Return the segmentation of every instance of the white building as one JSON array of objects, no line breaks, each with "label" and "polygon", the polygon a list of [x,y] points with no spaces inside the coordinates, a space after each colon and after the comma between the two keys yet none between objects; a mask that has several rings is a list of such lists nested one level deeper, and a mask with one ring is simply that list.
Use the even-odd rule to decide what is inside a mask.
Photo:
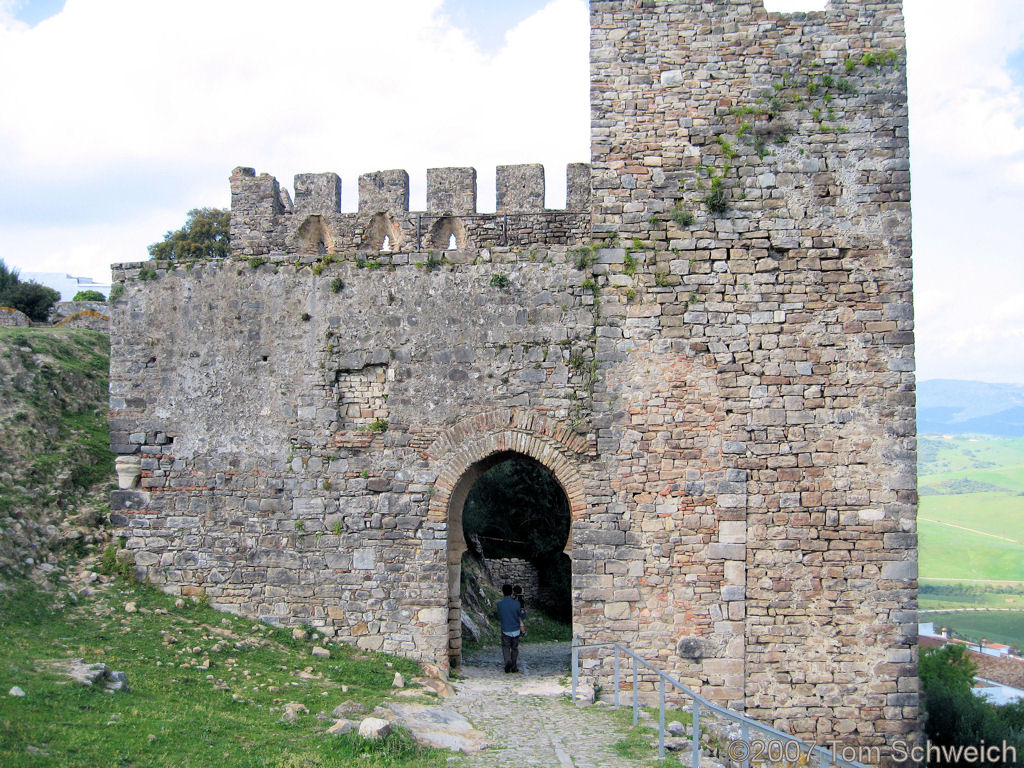
[{"label": "white building", "polygon": [[88,277],[76,277],[65,273],[45,272],[19,272],[19,279],[24,282],[34,282],[52,288],[61,294],[61,301],[71,301],[76,293],[85,290],[96,290],[108,297],[111,287],[110,283],[99,283]]}]

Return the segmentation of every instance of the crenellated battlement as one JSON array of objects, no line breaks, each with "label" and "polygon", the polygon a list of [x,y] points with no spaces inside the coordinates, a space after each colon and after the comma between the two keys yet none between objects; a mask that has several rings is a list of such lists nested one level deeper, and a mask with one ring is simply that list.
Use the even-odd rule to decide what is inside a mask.
[{"label": "crenellated battlement", "polygon": [[294,176],[294,200],[271,174],[257,174],[253,168],[238,167],[231,173],[231,247],[242,256],[261,255],[280,250],[321,253],[348,251],[412,250],[532,245],[577,245],[588,241],[590,233],[590,164],[568,164],[566,209],[545,209],[545,169],[539,164],[498,166],[496,176],[496,213],[477,212],[477,171],[473,168],[436,168],[427,170],[427,203],[425,211],[409,211],[409,174],[401,169],[377,171],[359,176],[357,213],[341,212],[341,178],[335,173],[307,173]]}]

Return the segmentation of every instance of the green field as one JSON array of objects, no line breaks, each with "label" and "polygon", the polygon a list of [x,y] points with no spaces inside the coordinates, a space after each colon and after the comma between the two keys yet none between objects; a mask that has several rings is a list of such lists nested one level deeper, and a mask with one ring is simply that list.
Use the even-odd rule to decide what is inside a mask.
[{"label": "green field", "polygon": [[927,613],[920,616],[921,621],[934,622],[936,628],[946,627],[952,630],[955,636],[977,642],[983,639],[993,642],[1019,647],[1024,644],[1024,613],[1009,612],[953,613]]},{"label": "green field", "polygon": [[[1024,607],[1024,440],[958,436],[954,437],[919,437],[919,558],[921,589],[919,603],[921,609],[965,607],[1003,608]],[[922,614],[920,619],[951,628],[957,636],[977,641],[983,638],[1016,646],[1024,646],[1024,613],[997,612]]]},{"label": "green field", "polygon": [[957,579],[1024,581],[1024,439],[947,438],[923,437],[919,439],[919,543],[920,573],[922,580]]}]

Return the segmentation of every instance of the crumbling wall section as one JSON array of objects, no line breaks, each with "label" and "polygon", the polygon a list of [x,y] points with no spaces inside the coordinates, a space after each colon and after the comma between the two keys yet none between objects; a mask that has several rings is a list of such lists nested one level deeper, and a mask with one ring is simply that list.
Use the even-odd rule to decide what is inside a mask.
[{"label": "crumbling wall section", "polygon": [[309,623],[330,636],[448,666],[448,519],[427,514],[440,466],[427,451],[450,424],[498,412],[535,413],[575,434],[570,423],[583,397],[583,374],[569,363],[590,350],[594,319],[582,303],[584,277],[565,248],[454,254],[450,264],[427,266],[428,253],[393,254],[380,268],[322,258],[308,264],[296,255],[274,254],[263,264],[239,257],[188,265],[154,262],[116,266],[113,280],[125,290],[112,306],[111,440],[120,468],[137,469],[112,496],[112,517],[143,575],[175,593],[206,593],[216,606],[282,624]]}]

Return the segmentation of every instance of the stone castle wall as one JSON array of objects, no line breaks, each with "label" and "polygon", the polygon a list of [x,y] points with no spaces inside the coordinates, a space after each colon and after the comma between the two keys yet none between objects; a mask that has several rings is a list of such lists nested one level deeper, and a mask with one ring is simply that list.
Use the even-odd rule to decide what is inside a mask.
[{"label": "stone castle wall", "polygon": [[236,168],[231,177],[232,204],[231,237],[236,252],[255,257],[278,251],[320,254],[353,251],[378,251],[386,244],[391,251],[445,251],[453,242],[458,250],[487,247],[535,247],[540,244],[580,245],[590,240],[590,166],[583,163],[566,166],[566,210],[545,210],[545,178],[542,164],[498,166],[496,174],[496,214],[477,213],[476,169],[470,168],[440,168],[427,170],[427,211],[409,212],[409,176],[405,170],[380,171],[359,176],[358,213],[341,213],[341,179],[333,173],[295,175],[295,202],[272,175],[255,173],[252,168]]},{"label": "stone castle wall", "polygon": [[[564,249],[448,253],[448,264],[431,269],[423,266],[429,254],[394,254],[402,263],[371,269],[351,260],[303,264],[281,254],[254,268],[245,258],[185,266],[141,264],[116,267],[113,278],[127,288],[114,306],[111,379],[112,444],[118,454],[140,457],[140,486],[113,494],[113,519],[128,535],[126,545],[151,580],[179,592],[206,591],[216,605],[273,621],[304,622],[369,647],[448,664],[449,544],[447,515],[433,515],[429,507],[447,449],[439,445],[453,426],[483,414],[508,430],[511,410],[570,423],[586,396],[584,376],[570,361],[588,354],[593,325],[585,274],[566,262],[574,258]],[[508,277],[506,287],[491,285],[496,274]]]},{"label": "stone castle wall", "polygon": [[476,477],[512,452],[535,458],[554,474],[570,501],[574,632],[589,641],[622,641],[705,694],[801,736],[873,745],[915,730],[917,721],[915,436],[907,119],[902,18],[896,0],[833,0],[825,13],[768,15],[757,0],[661,3],[592,1],[592,196],[587,206],[570,167],[570,211],[543,212],[529,166],[498,172],[498,214],[476,215],[466,168],[428,175],[428,212],[408,213],[405,172],[369,174],[361,179],[359,214],[338,213],[336,176],[299,176],[292,205],[272,177],[237,168],[232,175],[232,258],[186,266],[148,262],[114,269],[125,294],[112,305],[111,421],[113,448],[140,469],[140,487],[113,494],[114,518],[145,575],[175,592],[205,591],[216,605],[282,623],[308,622],[343,640],[445,664],[459,658],[461,507]]},{"label": "stone castle wall", "polygon": [[[899,0],[833,0],[824,13],[769,15],[756,0],[618,3],[591,2],[594,232],[639,238],[651,251],[641,281],[660,276],[660,286],[629,279],[622,287],[645,291],[645,300],[628,310],[622,336],[645,343],[621,356],[607,374],[609,429],[598,433],[600,454],[622,487],[608,499],[616,521],[638,518],[644,548],[661,554],[648,560],[645,576],[661,582],[627,612],[641,637],[697,634],[675,649],[707,655],[698,668],[755,716],[804,734],[836,733],[874,743],[911,728],[918,715],[914,613],[916,606],[916,500],[909,154],[903,19]],[[614,407],[624,395],[632,407]]]},{"label": "stone castle wall", "polygon": [[504,583],[521,586],[525,600],[529,603],[536,601],[540,592],[539,576],[536,567],[527,560],[512,558],[502,558],[498,559],[486,559],[484,562],[492,581],[493,585],[500,589]]}]

